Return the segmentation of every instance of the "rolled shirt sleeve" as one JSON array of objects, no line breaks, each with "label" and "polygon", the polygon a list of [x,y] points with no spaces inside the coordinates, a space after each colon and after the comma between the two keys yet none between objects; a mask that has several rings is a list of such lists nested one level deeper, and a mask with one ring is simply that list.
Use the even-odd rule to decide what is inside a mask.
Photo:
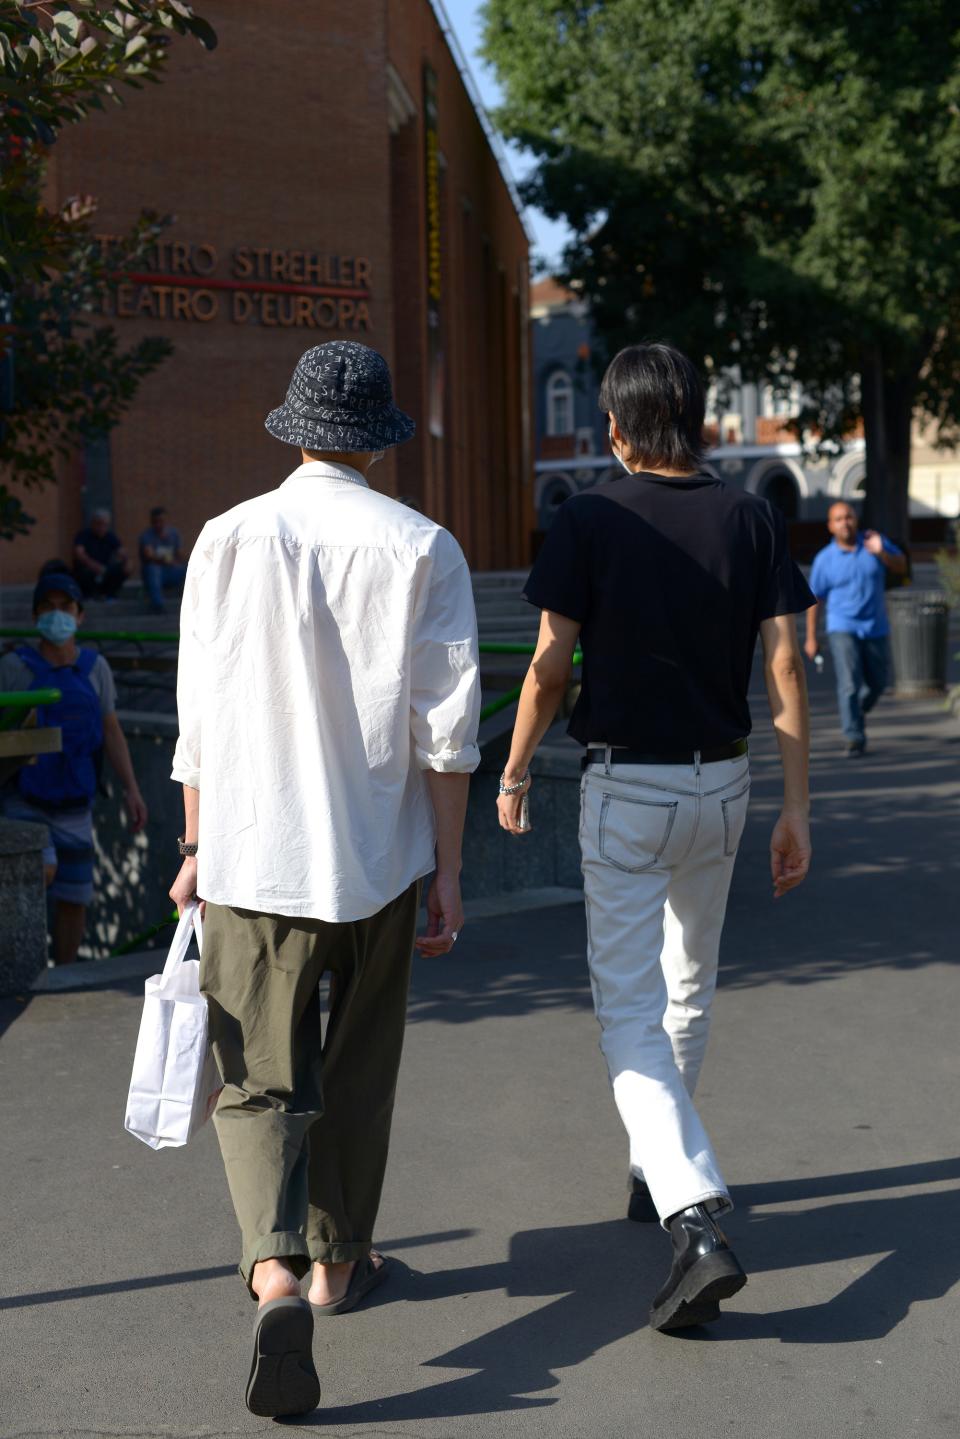
[{"label": "rolled shirt sleeve", "polygon": [[195,789],[200,789],[201,761],[201,701],[202,655],[195,624],[200,602],[200,588],[204,564],[199,540],[188,563],[181,609],[177,685],[177,701],[179,733],[174,755],[171,780]]},{"label": "rolled shirt sleeve", "polygon": [[476,614],[468,567],[458,545],[447,532],[441,531],[427,595],[416,621],[412,641],[411,676],[411,731],[418,768],[451,773],[471,773],[479,766],[480,754],[477,741],[480,707],[480,680]]}]

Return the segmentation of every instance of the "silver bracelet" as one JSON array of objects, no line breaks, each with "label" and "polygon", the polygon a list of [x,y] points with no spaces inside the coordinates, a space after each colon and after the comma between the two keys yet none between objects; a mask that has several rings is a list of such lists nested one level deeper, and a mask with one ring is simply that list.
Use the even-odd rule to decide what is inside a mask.
[{"label": "silver bracelet", "polygon": [[499,795],[513,795],[522,791],[527,784],[530,778],[529,771],[527,771],[521,781],[512,786],[505,786],[503,783],[503,776],[501,775],[499,783]]}]

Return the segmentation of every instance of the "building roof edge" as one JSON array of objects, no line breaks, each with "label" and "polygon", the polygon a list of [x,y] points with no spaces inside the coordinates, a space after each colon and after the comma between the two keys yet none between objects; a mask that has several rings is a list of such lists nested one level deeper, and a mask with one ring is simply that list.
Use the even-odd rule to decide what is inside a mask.
[{"label": "building roof edge", "polygon": [[442,0],[427,0],[437,22],[479,121],[508,191],[530,247],[535,243],[525,215],[525,209],[510,167],[503,141],[492,122],[480,95],[479,87],[474,79],[470,66],[451,23]]}]

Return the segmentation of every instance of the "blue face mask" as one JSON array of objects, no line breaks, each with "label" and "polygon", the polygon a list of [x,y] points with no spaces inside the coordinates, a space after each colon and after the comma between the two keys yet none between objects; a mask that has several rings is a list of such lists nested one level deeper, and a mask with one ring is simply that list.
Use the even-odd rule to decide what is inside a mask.
[{"label": "blue face mask", "polygon": [[76,634],[78,622],[76,617],[65,611],[57,610],[47,612],[40,616],[36,623],[36,627],[41,636],[53,645],[62,645]]}]

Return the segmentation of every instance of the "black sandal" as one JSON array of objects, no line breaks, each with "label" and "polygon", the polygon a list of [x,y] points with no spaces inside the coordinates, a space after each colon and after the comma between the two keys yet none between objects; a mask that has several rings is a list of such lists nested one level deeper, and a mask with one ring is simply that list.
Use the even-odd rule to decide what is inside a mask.
[{"label": "black sandal", "polygon": [[337,1316],[350,1311],[357,1307],[364,1297],[387,1279],[389,1261],[383,1256],[380,1266],[374,1266],[369,1254],[356,1262],[346,1292],[339,1300],[323,1305],[318,1305],[311,1302],[310,1306],[315,1317]]}]

